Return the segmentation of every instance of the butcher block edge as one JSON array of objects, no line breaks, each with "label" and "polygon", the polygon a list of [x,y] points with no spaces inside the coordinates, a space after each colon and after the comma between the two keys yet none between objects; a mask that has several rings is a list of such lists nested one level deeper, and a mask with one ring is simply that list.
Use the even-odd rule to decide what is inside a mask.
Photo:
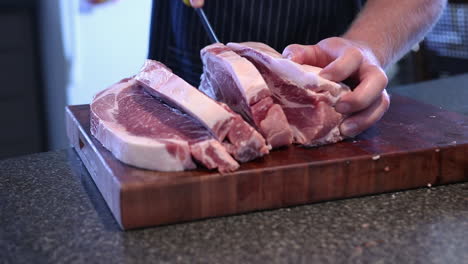
[{"label": "butcher block edge", "polygon": [[[117,221],[124,230],[136,228],[161,225],[267,209],[277,208],[323,201],[346,198],[464,181],[468,180],[468,147],[466,134],[462,135],[465,140],[462,144],[443,144],[439,146],[418,148],[404,151],[394,150],[377,155],[364,151],[357,151],[352,155],[341,156],[327,160],[298,162],[296,157],[293,163],[288,164],[287,159],[297,152],[314,154],[314,149],[307,150],[293,146],[289,148],[274,151],[271,160],[282,159],[280,166],[261,167],[271,161],[255,161],[250,165],[243,164],[239,171],[223,175],[216,172],[200,169],[195,171],[177,172],[159,172],[143,170],[126,165],[118,161],[89,133],[89,105],[75,105],[66,107],[67,133],[71,144],[85,165]],[[347,141],[342,149],[345,150],[351,143]]]}]

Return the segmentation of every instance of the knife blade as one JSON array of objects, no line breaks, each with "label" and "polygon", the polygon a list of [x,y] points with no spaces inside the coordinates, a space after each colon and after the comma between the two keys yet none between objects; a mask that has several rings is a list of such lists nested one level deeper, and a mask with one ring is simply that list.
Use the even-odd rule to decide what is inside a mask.
[{"label": "knife blade", "polygon": [[[215,33],[205,13],[202,8],[194,8],[195,11],[198,15],[204,28],[204,29],[207,34],[209,38],[212,43],[218,43],[220,42]],[[188,0],[183,0],[184,4],[191,7],[190,1]]]}]

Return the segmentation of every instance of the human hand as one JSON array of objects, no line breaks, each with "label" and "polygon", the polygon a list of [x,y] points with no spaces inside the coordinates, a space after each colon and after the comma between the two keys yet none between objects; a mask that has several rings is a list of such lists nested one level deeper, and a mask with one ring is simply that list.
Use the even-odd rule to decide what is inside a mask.
[{"label": "human hand", "polygon": [[389,97],[385,89],[388,83],[388,79],[379,62],[371,49],[362,44],[343,38],[335,37],[325,39],[314,45],[302,45],[294,44],[287,46],[283,52],[283,56],[301,64],[307,64],[323,68],[319,75],[326,79],[337,82],[341,82],[349,78],[355,80],[359,83],[353,91],[344,95],[338,102],[335,107],[336,111],[349,116],[343,122],[340,127],[340,131],[344,136],[353,137],[357,135],[370,127],[381,118],[388,109],[390,102]]},{"label": "human hand", "polygon": [[190,5],[194,8],[199,8],[203,7],[204,3],[204,0],[190,0]]}]

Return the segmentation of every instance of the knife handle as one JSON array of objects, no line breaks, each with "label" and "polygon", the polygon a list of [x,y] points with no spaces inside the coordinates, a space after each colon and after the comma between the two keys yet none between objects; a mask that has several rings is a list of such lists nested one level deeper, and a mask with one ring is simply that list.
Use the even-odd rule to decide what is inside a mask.
[{"label": "knife handle", "polygon": [[190,0],[182,0],[184,4],[190,7],[191,7]]}]

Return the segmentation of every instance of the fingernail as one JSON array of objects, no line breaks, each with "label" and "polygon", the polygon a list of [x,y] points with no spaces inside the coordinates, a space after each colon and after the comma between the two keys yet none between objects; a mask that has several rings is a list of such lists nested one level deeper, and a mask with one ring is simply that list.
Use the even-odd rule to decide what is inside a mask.
[{"label": "fingernail", "polygon": [[291,52],[288,52],[282,56],[284,56],[284,58],[291,60],[293,58],[293,54]]},{"label": "fingernail", "polygon": [[203,3],[202,0],[192,0],[192,6],[196,7],[200,7],[202,4]]},{"label": "fingernail", "polygon": [[358,130],[357,132],[358,127],[356,123],[350,122],[346,122],[342,124],[341,129],[343,134],[347,136],[352,137],[356,136],[357,133],[358,135]]},{"label": "fingernail", "polygon": [[325,79],[330,80],[332,79],[332,75],[328,73],[319,73],[320,76]]},{"label": "fingernail", "polygon": [[349,112],[351,107],[350,106],[348,103],[339,103],[335,106],[335,110],[338,112],[343,113],[347,113]]}]

